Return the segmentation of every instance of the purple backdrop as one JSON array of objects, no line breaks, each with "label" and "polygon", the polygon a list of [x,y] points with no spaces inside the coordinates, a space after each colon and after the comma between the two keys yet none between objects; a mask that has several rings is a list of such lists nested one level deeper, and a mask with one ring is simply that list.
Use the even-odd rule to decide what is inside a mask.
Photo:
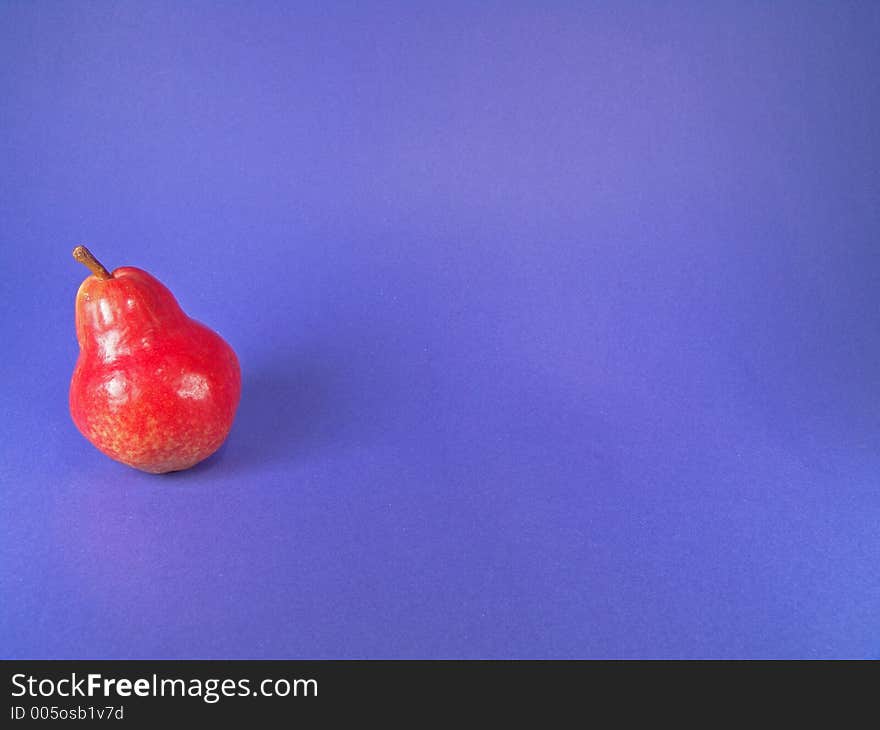
[{"label": "purple backdrop", "polygon": [[[875,657],[880,649],[880,4],[839,2],[722,3],[416,3],[0,2],[0,249],[3,255],[0,379],[0,652],[5,658]],[[191,472],[155,478],[104,458],[78,434],[67,412],[67,389],[76,355],[72,299],[86,271],[69,257],[76,243],[87,243],[108,266],[140,265],[167,283],[189,313],[217,330],[237,349],[244,371],[243,399],[233,433],[220,453]]]}]

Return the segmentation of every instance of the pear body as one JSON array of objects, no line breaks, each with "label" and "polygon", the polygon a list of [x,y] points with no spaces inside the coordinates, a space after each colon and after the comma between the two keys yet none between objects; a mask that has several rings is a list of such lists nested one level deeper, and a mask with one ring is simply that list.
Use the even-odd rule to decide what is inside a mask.
[{"label": "pear body", "polygon": [[90,275],[81,286],[76,297],[76,328],[80,351],[70,386],[69,404],[73,421],[85,437],[102,452],[114,459],[144,472],[161,473],[186,469],[210,456],[222,445],[231,428],[240,397],[241,385],[240,367],[234,351],[218,334],[185,314],[169,290],[149,273],[133,267],[120,267],[107,280]]}]

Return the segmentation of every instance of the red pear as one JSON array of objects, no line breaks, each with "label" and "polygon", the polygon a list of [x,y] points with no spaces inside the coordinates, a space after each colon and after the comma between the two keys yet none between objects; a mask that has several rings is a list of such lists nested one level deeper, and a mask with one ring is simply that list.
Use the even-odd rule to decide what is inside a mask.
[{"label": "red pear", "polygon": [[76,296],[76,330],[80,352],[71,382],[69,400],[72,419],[83,435],[103,453],[131,467],[155,474],[186,469],[207,458],[219,448],[230,431],[240,397],[241,383],[239,363],[233,350],[219,335],[185,314],[169,290],[149,273],[134,267],[120,267],[110,274],[85,247],[77,246],[72,255],[93,272],[81,285]]}]

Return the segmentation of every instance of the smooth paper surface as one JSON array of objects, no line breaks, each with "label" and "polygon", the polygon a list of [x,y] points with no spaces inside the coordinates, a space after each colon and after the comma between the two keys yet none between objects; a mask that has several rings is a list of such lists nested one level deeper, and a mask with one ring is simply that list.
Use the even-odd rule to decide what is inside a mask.
[{"label": "smooth paper surface", "polygon": [[[880,653],[880,10],[877,3],[352,3],[2,2],[0,20],[0,652],[6,658],[600,658],[869,657]],[[144,267],[170,288],[188,314],[218,331],[237,351],[243,370],[243,398],[233,431],[219,454],[190,471],[156,478],[110,461],[83,439],[70,420],[66,394],[78,351],[73,326],[74,294],[87,272],[69,253],[82,242],[107,265]]]}]

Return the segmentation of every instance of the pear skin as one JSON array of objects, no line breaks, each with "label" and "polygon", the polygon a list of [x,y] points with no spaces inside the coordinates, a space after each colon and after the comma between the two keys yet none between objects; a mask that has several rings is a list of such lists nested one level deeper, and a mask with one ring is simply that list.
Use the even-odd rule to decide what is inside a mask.
[{"label": "pear skin", "polygon": [[232,348],[214,331],[187,316],[169,290],[149,273],[134,267],[120,267],[109,273],[84,246],[74,249],[74,258],[88,266],[93,273],[84,280],[76,295],[75,323],[80,352],[70,384],[69,402],[72,419],[83,435],[104,454],[131,467],[150,473],[163,473],[190,468],[218,450],[230,432],[240,398],[241,376],[238,360]]}]

